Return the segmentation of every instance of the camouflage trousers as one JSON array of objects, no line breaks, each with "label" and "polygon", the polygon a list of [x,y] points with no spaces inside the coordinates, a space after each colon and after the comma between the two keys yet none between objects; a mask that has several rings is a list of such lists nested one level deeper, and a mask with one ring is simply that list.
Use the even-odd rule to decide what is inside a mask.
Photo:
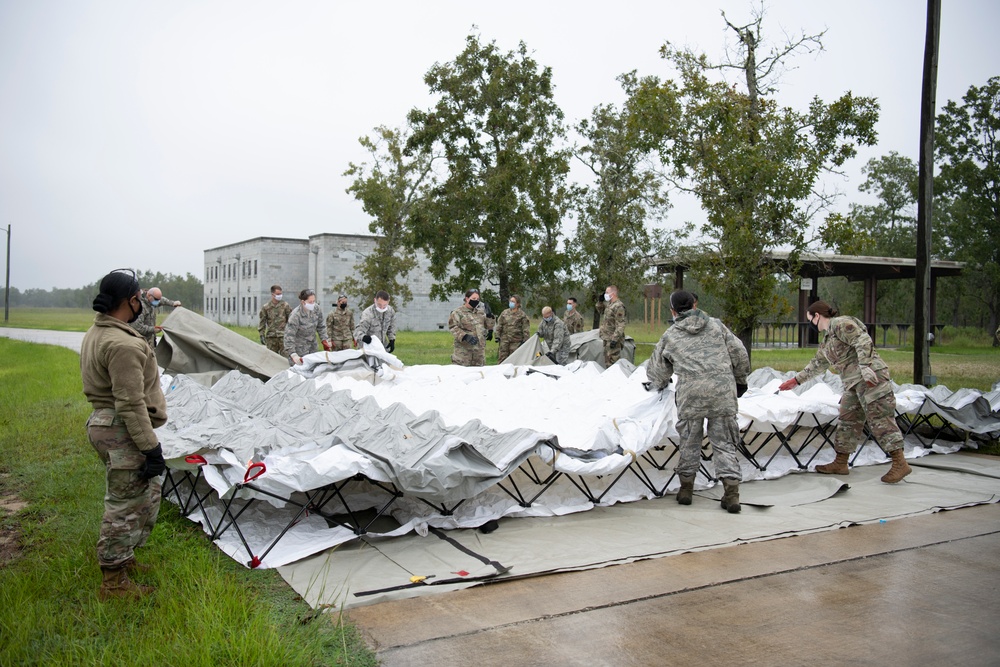
[{"label": "camouflage trousers", "polygon": [[267,348],[272,351],[284,357],[284,350],[283,335],[271,336],[273,335],[268,335],[265,339]]},{"label": "camouflage trousers", "polygon": [[[712,458],[718,478],[741,481],[741,469],[736,454],[736,444],[740,437],[739,428],[735,415],[707,417],[708,431],[708,439],[712,446]],[[675,470],[679,476],[694,476],[699,471],[704,434],[704,424],[707,419],[701,417],[693,419],[677,419],[676,427],[680,438],[679,451],[679,462]]]},{"label": "camouflage trousers", "polygon": [[160,506],[162,481],[160,476],[146,481],[140,477],[139,470],[146,458],[133,442],[124,424],[119,417],[103,420],[111,422],[109,426],[93,424],[103,422],[97,411],[88,420],[88,438],[106,468],[106,487],[103,516],[97,544],[97,555],[100,566],[112,569],[120,567],[134,558],[134,550],[145,544],[155,524]]},{"label": "camouflage trousers", "polygon": [[451,359],[453,364],[463,366],[485,366],[485,353],[483,345],[472,346],[462,343],[456,342],[454,346],[453,353]]},{"label": "camouflage trousers", "polygon": [[866,420],[871,434],[885,452],[889,453],[903,446],[903,436],[896,422],[896,402],[886,370],[878,371],[879,381],[874,387],[870,387],[863,381],[844,391],[840,404],[839,422],[834,435],[834,445],[836,452],[852,454],[866,438],[864,428]]},{"label": "camouflage trousers", "polygon": [[331,339],[333,351],[338,351],[349,350],[353,348],[353,339],[348,338],[346,339]]},{"label": "camouflage trousers", "polygon": [[498,359],[498,363],[501,363],[517,349],[525,341],[517,339],[509,339],[505,338],[499,341]]},{"label": "camouflage trousers", "polygon": [[618,361],[620,359],[623,345],[619,340],[616,349],[611,349],[611,341],[604,341],[604,351],[605,367],[608,368]]}]

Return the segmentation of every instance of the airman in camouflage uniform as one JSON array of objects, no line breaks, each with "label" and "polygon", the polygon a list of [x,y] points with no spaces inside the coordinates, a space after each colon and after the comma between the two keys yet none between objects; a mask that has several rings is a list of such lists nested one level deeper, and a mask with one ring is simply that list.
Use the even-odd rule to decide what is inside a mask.
[{"label": "airman in camouflage uniform", "polygon": [[849,457],[865,439],[864,426],[867,419],[870,432],[892,460],[892,467],[880,480],[886,483],[896,483],[912,471],[903,455],[903,436],[896,422],[896,403],[892,388],[887,364],[879,356],[864,324],[852,316],[838,316],[838,311],[821,300],[809,306],[808,315],[811,327],[827,333],[816,354],[803,371],[782,384],[779,389],[788,390],[811,379],[831,367],[841,376],[844,389],[841,400],[839,420],[834,435],[835,461],[829,464],[816,466],[816,471],[827,474],[849,475]]},{"label": "airman in camouflage uniform", "polygon": [[676,428],[680,437],[679,460],[676,470],[682,484],[677,497],[678,503],[691,504],[695,476],[700,464],[704,420],[708,422],[708,437],[713,449],[712,461],[725,489],[722,506],[732,514],[741,511],[738,492],[741,472],[736,456],[736,446],[740,436],[736,416],[738,404],[737,399],[746,389],[746,378],[750,371],[749,357],[741,341],[720,321],[693,307],[694,299],[689,292],[675,291],[670,298],[675,323],[662,335],[650,359],[647,369],[650,390],[661,390],[667,387],[674,372],[678,377],[675,395],[678,416]]},{"label": "airman in camouflage uniform", "polygon": [[111,597],[136,599],[153,591],[152,587],[138,585],[129,579],[128,574],[144,568],[135,563],[135,551],[146,543],[157,519],[161,496],[161,475],[165,469],[165,461],[154,429],[167,422],[166,403],[159,382],[159,372],[153,350],[126,321],[141,311],[139,287],[134,272],[119,270],[105,276],[93,306],[98,315],[82,341],[80,363],[83,391],[94,409],[87,422],[88,438],[105,467],[106,485],[103,516],[97,546],[97,558],[104,577],[98,594],[102,601]]},{"label": "airman in camouflage uniform", "polygon": [[390,296],[385,290],[379,290],[376,294],[373,304],[363,311],[359,323],[355,329],[353,335],[356,342],[362,345],[366,336],[380,339],[387,352],[394,353],[396,336],[395,311],[389,304]]},{"label": "airman in camouflage uniform", "polygon": [[569,334],[579,333],[584,330],[584,322],[583,317],[579,312],[577,298],[572,297],[567,300],[566,309],[566,314],[563,320]]},{"label": "airman in camouflage uniform", "polygon": [[340,294],[333,310],[327,317],[326,324],[328,334],[332,343],[332,350],[337,351],[352,349],[354,342],[353,334],[355,327],[354,314],[352,309],[348,307],[346,294]]},{"label": "airman in camouflage uniform", "polygon": [[537,335],[544,340],[549,350],[548,356],[553,362],[564,365],[568,362],[571,345],[570,336],[563,321],[555,315],[552,309],[547,306],[542,309],[542,321],[537,328]]},{"label": "airman in camouflage uniform", "polygon": [[285,356],[289,358],[291,364],[302,364],[301,357],[317,351],[317,334],[323,342],[325,348],[329,346],[325,321],[321,307],[316,301],[315,291],[307,289],[299,293],[300,305],[293,309],[286,326],[283,351]]},{"label": "airman in camouflage uniform", "polygon": [[470,366],[485,366],[486,318],[485,310],[480,306],[478,289],[473,288],[466,291],[463,305],[453,310],[449,317],[449,327],[454,339],[452,361],[455,365]]},{"label": "airman in camouflage uniform", "polygon": [[507,357],[530,337],[530,322],[528,317],[521,308],[521,300],[519,296],[511,295],[509,302],[509,308],[500,314],[495,326],[495,335],[499,345],[498,354],[498,363],[502,363]]},{"label": "airman in camouflage uniform", "polygon": [[616,286],[612,285],[606,288],[604,299],[606,303],[600,320],[599,335],[604,344],[605,367],[609,367],[619,360],[625,339],[625,328],[627,321],[627,315],[624,305],[618,298],[618,290]]},{"label": "airman in camouflage uniform", "polygon": [[261,343],[274,353],[284,355],[284,345],[283,341],[285,329],[292,310],[291,306],[283,300],[283,291],[280,285],[274,285],[270,287],[271,299],[260,309],[258,330]]},{"label": "airman in camouflage uniform", "polygon": [[173,301],[162,296],[161,290],[156,286],[142,292],[142,311],[139,317],[129,325],[144,337],[151,348],[155,348],[157,341],[156,333],[160,330],[156,323],[159,306],[164,305],[172,307],[181,307],[181,301]]}]

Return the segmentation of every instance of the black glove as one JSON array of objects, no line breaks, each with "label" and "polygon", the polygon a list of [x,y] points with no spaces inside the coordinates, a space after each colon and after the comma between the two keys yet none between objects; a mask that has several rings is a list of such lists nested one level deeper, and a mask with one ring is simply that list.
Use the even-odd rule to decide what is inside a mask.
[{"label": "black glove", "polygon": [[260,336],[259,337],[260,343],[263,345],[265,345],[265,339],[263,335],[262,335]]},{"label": "black glove", "polygon": [[362,338],[362,342],[365,344],[370,344],[372,341],[372,337],[369,335],[364,335]]},{"label": "black glove", "polygon": [[465,334],[461,340],[465,343],[474,346],[478,346],[479,342],[478,338],[470,334]]},{"label": "black glove", "polygon": [[748,384],[742,384],[736,383],[736,394],[738,398],[744,395],[748,388]]},{"label": "black glove", "polygon": [[395,339],[390,339],[388,344],[387,351],[387,352],[391,353],[394,352],[395,346]]},{"label": "black glove", "polygon": [[556,361],[556,357],[554,353],[550,351],[545,356],[549,358],[553,363],[559,363]]},{"label": "black glove", "polygon": [[139,470],[141,479],[149,479],[159,476],[165,471],[166,467],[165,461],[162,454],[161,446],[158,444],[154,449],[143,452],[145,456],[145,460]]},{"label": "black glove", "polygon": [[486,341],[490,341],[493,340],[493,330],[488,330],[486,336]]},{"label": "black glove", "polygon": [[619,347],[619,343],[615,340],[613,340],[609,342],[609,349],[613,350],[617,350]]}]

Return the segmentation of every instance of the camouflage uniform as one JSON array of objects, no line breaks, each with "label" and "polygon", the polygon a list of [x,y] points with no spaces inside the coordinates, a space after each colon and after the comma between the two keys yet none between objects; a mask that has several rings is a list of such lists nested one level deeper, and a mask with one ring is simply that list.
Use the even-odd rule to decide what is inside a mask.
[{"label": "camouflage uniform", "polygon": [[520,307],[513,309],[508,309],[501,313],[495,324],[495,335],[499,344],[498,357],[498,363],[502,363],[508,356],[530,337],[530,322],[528,317]]},{"label": "camouflage uniform", "polygon": [[288,303],[284,301],[277,302],[270,298],[267,303],[260,309],[258,331],[260,336],[265,342],[267,348],[278,354],[284,354],[284,348],[283,341],[285,329],[292,310]]},{"label": "camouflage uniform", "polygon": [[379,312],[373,303],[362,312],[359,323],[353,333],[354,339],[360,343],[364,335],[370,335],[373,339],[378,338],[382,343],[384,347],[388,348],[390,342],[396,338],[395,312],[392,306],[387,306],[386,312]]},{"label": "camouflage uniform", "polygon": [[[468,366],[485,366],[486,319],[485,310],[480,306],[473,310],[464,304],[453,311],[449,317],[449,327],[454,339],[452,362],[457,365]],[[470,335],[478,338],[477,343],[473,345],[462,340],[465,335]]]},{"label": "camouflage uniform", "polygon": [[553,314],[550,321],[546,322],[544,318],[538,327],[537,334],[541,338],[546,342],[550,352],[554,353],[557,363],[564,365],[568,362],[570,349],[571,345],[570,336],[563,321]]},{"label": "camouflage uniform", "polygon": [[297,353],[300,357],[318,351],[317,334],[320,340],[327,340],[327,334],[325,321],[321,307],[318,303],[312,311],[306,310],[301,304],[293,309],[285,329],[283,353],[291,363],[291,355]]},{"label": "camouflage uniform", "polygon": [[619,360],[624,342],[625,336],[624,332],[627,319],[626,311],[623,303],[618,299],[606,303],[600,322],[599,335],[604,344],[605,367],[609,367]]},{"label": "camouflage uniform", "polygon": [[647,374],[654,387],[662,389],[668,385],[673,374],[678,376],[675,397],[678,415],[677,430],[680,437],[680,460],[675,472],[684,477],[693,477],[699,470],[704,421],[708,421],[708,436],[713,448],[713,460],[718,478],[741,481],[740,467],[736,457],[736,445],[740,436],[736,419],[737,407],[736,384],[745,384],[750,368],[749,357],[741,341],[719,320],[694,309],[679,314],[674,323],[662,336],[649,360]]},{"label": "camouflage uniform", "polygon": [[584,322],[583,317],[575,307],[574,309],[568,311],[563,321],[569,334],[579,333],[584,330]]},{"label": "camouflage uniform", "polygon": [[134,550],[144,545],[157,519],[161,493],[160,477],[147,480],[142,478],[139,471],[145,461],[144,452],[155,449],[159,444],[154,429],[166,423],[166,403],[159,384],[159,374],[154,353],[139,333],[115,318],[99,313],[83,340],[81,348],[81,376],[84,393],[94,409],[87,423],[88,438],[106,468],[106,488],[103,517],[97,544],[97,557],[102,568],[118,569],[134,559]]},{"label": "camouflage uniform", "polygon": [[[903,446],[903,436],[896,422],[896,403],[890,381],[888,366],[878,355],[863,323],[853,317],[844,316],[831,319],[823,342],[816,354],[803,371],[794,377],[801,384],[822,373],[831,366],[841,377],[844,389],[840,405],[840,414],[834,437],[834,449],[840,453],[853,453],[865,438],[864,429],[866,418],[871,433],[885,452],[889,453]],[[878,382],[871,388],[862,380],[861,367],[868,367],[875,372]]]},{"label": "camouflage uniform", "polygon": [[335,306],[326,319],[326,326],[332,345],[334,351],[339,351],[353,348],[353,334],[355,327],[354,314],[352,309],[348,307],[343,309]]},{"label": "camouflage uniform", "polygon": [[[156,335],[156,322],[159,306],[154,307],[148,300],[146,291],[142,290],[140,301],[142,308],[140,315],[135,321],[128,325],[141,334],[146,340],[150,347],[155,348],[157,340]],[[176,301],[161,297],[160,304],[173,307],[176,305]]]}]

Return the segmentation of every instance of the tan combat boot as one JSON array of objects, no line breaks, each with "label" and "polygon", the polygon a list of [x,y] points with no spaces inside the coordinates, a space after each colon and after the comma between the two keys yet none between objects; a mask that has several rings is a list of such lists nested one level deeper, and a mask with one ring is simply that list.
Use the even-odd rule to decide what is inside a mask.
[{"label": "tan combat boot", "polygon": [[136,584],[129,579],[125,567],[119,567],[113,569],[102,567],[103,580],[98,593],[98,597],[102,602],[114,598],[133,600],[138,600],[143,596],[151,594],[155,590],[153,587]]},{"label": "tan combat boot", "polygon": [[733,514],[741,512],[741,507],[739,497],[739,482],[735,480],[723,479],[724,493],[721,503],[722,508]]},{"label": "tan combat boot", "polygon": [[691,505],[693,496],[693,488],[695,477],[693,476],[681,476],[679,477],[681,485],[676,497],[677,502],[682,505]]},{"label": "tan combat boot", "polygon": [[885,475],[881,477],[881,481],[885,483],[892,484],[897,483],[912,472],[912,468],[908,464],[905,459],[904,453],[902,448],[894,449],[890,454],[892,464],[890,469]]},{"label": "tan combat boot", "polygon": [[134,558],[126,562],[124,566],[126,573],[130,575],[143,574],[147,574],[151,572],[153,567],[147,564],[140,564]]},{"label": "tan combat boot", "polygon": [[817,465],[815,468],[816,472],[824,474],[849,475],[849,467],[849,453],[837,452],[835,460],[829,464]]}]

